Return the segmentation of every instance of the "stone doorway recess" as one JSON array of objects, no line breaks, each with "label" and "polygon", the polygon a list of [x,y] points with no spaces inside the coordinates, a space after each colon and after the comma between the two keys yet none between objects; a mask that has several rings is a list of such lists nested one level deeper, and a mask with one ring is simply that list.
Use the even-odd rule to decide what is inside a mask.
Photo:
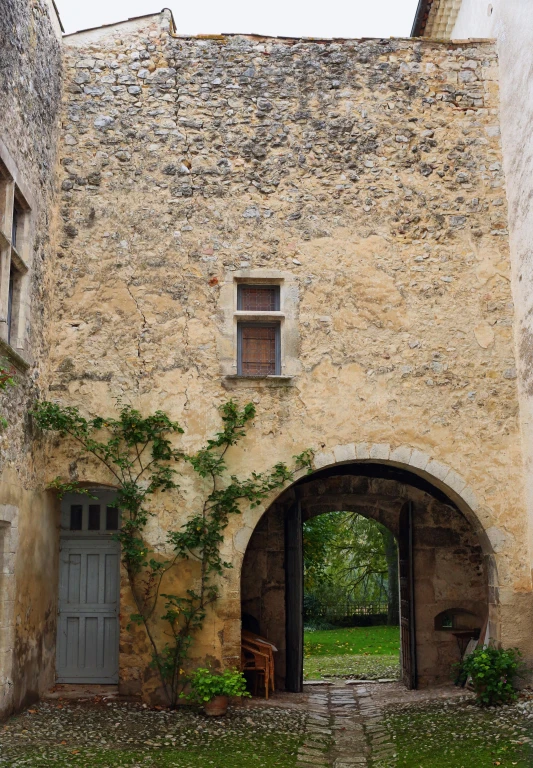
[{"label": "stone doorway recess", "polygon": [[91,489],[91,497],[80,494],[68,494],[62,499],[59,583],[59,606],[56,671],[58,683],[83,684],[118,684],[118,673],[120,580],[120,544],[113,538],[119,528],[119,511],[114,504],[115,494],[109,490]]},{"label": "stone doorway recess", "polygon": [[398,467],[377,463],[352,462],[320,470],[304,477],[280,495],[266,511],[250,537],[241,572],[241,611],[256,619],[261,634],[276,644],[276,687],[281,690],[301,692],[303,680],[303,560],[301,525],[307,519],[330,511],[355,511],[384,525],[397,537],[400,552],[402,677],[406,687],[413,688],[449,682],[451,665],[460,658],[459,630],[481,632],[486,625],[489,611],[488,564],[477,535],[469,521],[451,498],[424,478]]}]

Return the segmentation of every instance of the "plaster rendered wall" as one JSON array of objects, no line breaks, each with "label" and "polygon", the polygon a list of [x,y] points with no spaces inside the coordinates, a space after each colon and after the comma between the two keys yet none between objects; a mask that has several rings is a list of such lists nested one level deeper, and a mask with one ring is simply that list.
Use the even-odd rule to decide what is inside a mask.
[{"label": "plaster rendered wall", "polygon": [[[50,234],[50,224],[53,206],[53,178],[57,149],[61,78],[61,58],[60,43],[47,11],[48,3],[39,1],[5,0],[0,4],[0,45],[2,64],[0,71],[0,141],[13,162],[20,182],[31,197],[34,234],[25,348],[21,351],[30,366],[19,366],[15,388],[0,396],[0,409],[10,424],[0,435],[0,650],[0,716],[38,697],[54,681],[57,544],[56,519],[44,492],[42,449],[35,445],[28,417],[29,406],[45,385],[43,374],[46,364],[48,311],[50,304],[51,283],[50,262],[54,254]],[[1,347],[0,357],[9,357],[10,349]]]},{"label": "plaster rendered wall", "polygon": [[[262,470],[310,446],[322,454],[321,463],[335,463],[334,446],[377,443],[378,459],[402,444],[424,470],[431,456],[457,479],[479,528],[486,531],[483,547],[496,553],[502,636],[533,656],[528,626],[509,617],[531,615],[531,580],[518,421],[505,197],[499,135],[496,55],[490,42],[461,45],[403,40],[323,43],[240,37],[171,39],[166,16],[146,20],[143,30],[132,24],[66,38],[66,80],[61,147],[61,228],[50,371],[52,396],[92,414],[112,412],[118,395],[146,412],[161,408],[184,424],[184,447],[194,449],[218,427],[217,406],[230,396],[257,404],[257,417],[246,440],[227,454],[233,471]],[[251,269],[289,273],[294,288],[299,372],[286,382],[240,380],[223,375],[228,346],[224,285]],[[228,527],[224,550],[236,566],[222,579],[223,598],[216,605],[194,653],[233,663],[238,656],[240,604],[239,570],[249,537],[264,508],[246,511]],[[201,491],[184,469],[180,494],[163,496],[148,535],[156,547],[164,551],[165,533],[200,503]],[[112,482],[93,464],[74,461],[70,446],[54,445],[50,455],[49,476],[68,472],[84,480]],[[131,685],[152,688],[137,654]],[[139,643],[124,630],[122,641],[132,649]]]},{"label": "plaster rendered wall", "polygon": [[[495,29],[499,23],[501,16],[502,7],[508,4],[509,0],[507,0],[503,3],[499,0],[462,0],[451,34],[454,39],[466,39],[470,37],[474,37],[495,38]],[[527,0],[520,0],[519,4],[524,8],[528,5]],[[513,5],[513,0],[510,0],[510,4]]]},{"label": "plaster rendered wall", "polygon": [[[531,198],[533,194],[533,98],[531,87],[533,72],[533,5],[527,0],[492,0],[493,12],[489,18],[486,14],[486,4],[477,0],[463,0],[453,37],[473,37],[482,34],[496,38],[499,55],[500,97],[500,117],[503,151],[503,163],[507,180],[512,277],[516,324],[515,338],[517,351],[521,417],[524,445],[528,513],[529,519],[533,520],[533,294],[533,216],[531,212]],[[530,524],[530,536],[533,529]]]}]

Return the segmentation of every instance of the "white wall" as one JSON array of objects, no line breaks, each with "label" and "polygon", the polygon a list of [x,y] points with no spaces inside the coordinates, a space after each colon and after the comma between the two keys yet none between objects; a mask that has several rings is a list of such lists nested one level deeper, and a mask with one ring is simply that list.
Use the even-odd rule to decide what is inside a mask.
[{"label": "white wall", "polygon": [[495,28],[496,21],[500,15],[500,7],[504,2],[508,2],[513,0],[497,0],[463,0],[452,34],[452,39],[465,39],[470,37],[485,38],[496,37]]},{"label": "white wall", "polygon": [[[460,39],[492,36],[497,38],[500,63],[501,130],[508,199],[513,289],[516,312],[515,334],[518,358],[518,383],[520,390],[521,414],[526,462],[526,480],[528,487],[531,538],[530,547],[533,554],[533,0],[464,0],[451,38]],[[488,15],[489,4],[493,7],[492,15]]]}]

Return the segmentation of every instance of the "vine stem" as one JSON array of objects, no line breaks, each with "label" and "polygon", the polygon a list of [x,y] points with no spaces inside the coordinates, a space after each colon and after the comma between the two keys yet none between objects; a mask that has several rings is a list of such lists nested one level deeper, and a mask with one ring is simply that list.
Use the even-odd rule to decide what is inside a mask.
[{"label": "vine stem", "polygon": [[[137,614],[131,618],[143,625],[152,651],[153,662],[169,705],[176,706],[187,679],[183,672],[194,636],[203,626],[207,608],[220,597],[214,578],[231,565],[222,561],[219,546],[231,515],[240,513],[240,503],[245,500],[254,508],[272,491],[294,478],[294,472],[280,462],[268,473],[252,475],[241,482],[232,474],[231,481],[220,491],[218,481],[227,471],[224,459],[229,448],[245,435],[245,426],[255,415],[255,407],[250,403],[240,410],[232,400],[222,406],[223,429],[199,451],[189,456],[173,448],[169,437],[172,432],[183,432],[180,426],[158,410],[157,417],[142,418],[141,414],[128,406],[121,407],[120,418],[106,420],[99,417],[89,422],[75,409],[44,402],[35,407],[33,415],[43,430],[57,431],[63,436],[68,435],[105,466],[117,480],[117,506],[129,515],[117,537],[122,547],[121,557]],[[168,531],[168,540],[174,548],[173,558],[163,563],[155,560],[143,534],[151,512],[144,505],[159,490],[178,489],[170,461],[187,461],[200,478],[211,478],[211,489],[204,500],[199,514],[194,516],[177,531]],[[200,582],[198,592],[187,588],[184,594],[161,594],[163,580],[180,558],[199,562]],[[171,645],[159,643],[158,622],[166,621],[170,629]],[[111,436],[107,443],[91,440],[91,431],[109,428]],[[160,596],[166,598],[166,614],[156,619],[155,614]],[[73,483],[62,483],[58,477],[51,486],[61,491],[73,490]],[[296,465],[309,463],[308,453],[304,452],[297,460]],[[151,454],[143,464],[143,455],[151,444]],[[148,477],[148,486],[140,486],[141,477]]]}]

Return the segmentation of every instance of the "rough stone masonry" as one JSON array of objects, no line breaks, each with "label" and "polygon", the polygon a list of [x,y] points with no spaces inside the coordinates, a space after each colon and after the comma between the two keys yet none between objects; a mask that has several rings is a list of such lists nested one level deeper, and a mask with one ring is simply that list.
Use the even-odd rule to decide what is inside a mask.
[{"label": "rough stone masonry", "polygon": [[[491,561],[492,633],[532,656],[530,559],[527,546],[514,359],[505,194],[498,125],[497,60],[491,42],[449,43],[407,40],[285,40],[244,36],[174,37],[166,14],[66,37],[56,303],[53,316],[50,374],[52,396],[92,414],[112,411],[119,396],[145,411],[162,408],[186,427],[186,446],[197,447],[218,425],[216,407],[229,396],[256,402],[258,416],[245,444],[230,455],[233,471],[262,470],[310,446],[317,451],[317,467],[357,458],[388,460],[395,454],[457,495]],[[247,277],[284,280],[293,306],[291,375],[278,380],[246,380],[227,374],[234,356],[231,296],[235,280]],[[229,527],[224,547],[234,564],[195,652],[228,662],[237,658],[240,627],[240,569],[245,548],[265,507],[246,512]],[[153,544],[163,551],[166,528],[177,525],[198,501],[198,489],[184,476],[181,493],[163,500],[149,531]],[[132,690],[153,691],[157,684],[147,671],[146,644],[127,633],[125,607],[120,678]],[[98,467],[73,460],[62,446],[54,446],[49,468],[51,478],[70,465],[73,478],[109,483]],[[171,578],[187,580],[192,574],[183,571]]]},{"label": "rough stone masonry", "polygon": [[[0,411],[7,416],[8,428],[0,430],[0,717],[37,699],[54,681],[57,582],[43,578],[43,573],[57,573],[57,540],[55,510],[44,488],[43,446],[36,442],[29,421],[28,412],[36,398],[47,389],[46,379],[49,321],[54,280],[52,267],[55,254],[51,224],[54,212],[54,177],[58,146],[58,129],[62,83],[62,44],[52,25],[45,0],[2,0],[0,7],[0,156],[32,205],[32,241],[28,259],[31,266],[23,300],[28,306],[25,325],[19,335],[23,347],[14,351],[6,344],[4,332],[0,341],[0,358],[5,365],[6,358],[16,369],[16,385],[0,395]],[[2,278],[5,279],[6,237],[11,237],[11,222],[4,221],[4,188],[0,178],[0,244]],[[0,326],[5,330],[7,317],[0,317]],[[2,294],[7,293],[2,281]]]}]

